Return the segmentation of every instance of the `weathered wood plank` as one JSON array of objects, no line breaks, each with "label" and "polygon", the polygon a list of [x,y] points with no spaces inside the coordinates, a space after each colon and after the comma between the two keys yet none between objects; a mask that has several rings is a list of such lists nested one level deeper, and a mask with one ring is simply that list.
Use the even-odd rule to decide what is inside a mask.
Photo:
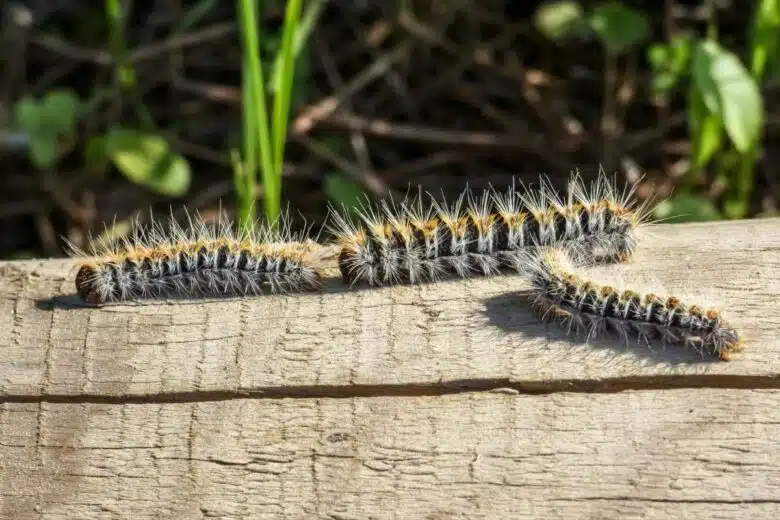
[{"label": "weathered wood plank", "polygon": [[[644,240],[634,260],[626,266],[608,266],[594,271],[599,278],[615,272],[625,279],[652,277],[674,291],[687,287],[693,298],[713,294],[747,339],[747,351],[731,363],[702,363],[697,354],[683,350],[650,351],[645,347],[626,347],[615,341],[600,341],[588,346],[568,341],[555,325],[545,326],[529,311],[521,292],[528,287],[519,276],[457,280],[432,285],[347,291],[335,279],[323,294],[266,297],[206,302],[152,302],[95,309],[74,307],[72,299],[49,301],[52,296],[72,293],[74,271],[69,261],[7,262],[0,264],[0,395],[21,399],[42,395],[140,395],[200,392],[320,392],[325,396],[333,387],[368,387],[417,384],[435,386],[466,381],[476,385],[512,384],[525,388],[610,384],[655,380],[662,384],[769,385],[780,372],[777,302],[780,297],[780,218],[715,224],[660,225]],[[737,379],[745,374],[757,379]]]},{"label": "weathered wood plank", "polygon": [[291,518],[353,519],[640,518],[726,518],[775,519],[780,512],[780,462],[776,440],[780,438],[780,391],[687,389],[663,391],[633,391],[611,394],[562,393],[542,396],[518,395],[508,392],[485,392],[433,397],[383,397],[336,399],[237,399],[220,402],[160,403],[147,404],[21,403],[0,405],[0,517],[10,519],[211,518],[238,519]]}]

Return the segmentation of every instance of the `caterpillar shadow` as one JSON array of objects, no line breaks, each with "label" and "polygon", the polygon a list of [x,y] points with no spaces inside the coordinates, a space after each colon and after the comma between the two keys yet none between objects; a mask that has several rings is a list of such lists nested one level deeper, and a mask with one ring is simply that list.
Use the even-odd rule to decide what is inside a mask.
[{"label": "caterpillar shadow", "polygon": [[267,293],[247,295],[230,293],[222,295],[209,295],[197,296],[173,295],[140,297],[121,301],[108,302],[101,304],[94,304],[87,302],[75,293],[66,294],[35,300],[36,308],[44,311],[63,310],[96,309],[119,307],[144,307],[166,305],[200,305],[230,301],[237,301],[281,296],[291,298],[310,296],[319,292],[297,293],[276,293],[269,291]]},{"label": "caterpillar shadow", "polygon": [[[74,292],[36,300],[36,307],[40,310],[50,311],[55,310],[72,310],[90,308],[96,309],[121,306],[150,306],[170,304],[185,305],[201,305],[211,303],[272,297],[305,298],[314,295],[330,294],[359,293],[365,291],[389,290],[396,286],[426,286],[463,278],[455,274],[445,274],[435,280],[429,280],[412,283],[401,283],[373,286],[363,283],[350,283],[334,270],[322,276],[319,287],[310,291],[293,292],[275,291],[269,290],[263,293],[252,294],[229,293],[222,295],[197,295],[167,294],[163,296],[151,296],[135,298],[131,300],[93,304],[87,302]],[[482,278],[475,274],[474,278]]]},{"label": "caterpillar shadow", "polygon": [[722,362],[717,359],[706,356],[692,349],[674,345],[665,345],[660,342],[618,338],[616,334],[608,332],[589,339],[585,330],[568,330],[566,325],[555,319],[542,320],[531,308],[532,295],[530,289],[500,294],[484,300],[485,307],[483,312],[489,324],[507,333],[521,333],[526,336],[538,338],[546,345],[563,344],[571,344],[572,350],[568,355],[578,358],[594,355],[603,359],[605,352],[617,362],[665,365],[671,367],[693,367],[704,368]]}]

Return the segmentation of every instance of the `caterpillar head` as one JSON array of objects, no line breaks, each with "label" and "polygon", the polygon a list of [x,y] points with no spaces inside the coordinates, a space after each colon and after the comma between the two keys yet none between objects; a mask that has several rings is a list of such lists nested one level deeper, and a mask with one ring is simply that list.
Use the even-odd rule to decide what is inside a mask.
[{"label": "caterpillar head", "polygon": [[100,278],[100,274],[97,267],[92,264],[83,264],[80,268],[75,279],[75,286],[80,297],[89,303],[94,305],[98,305],[105,302],[105,298],[102,292],[97,286],[97,282]]}]

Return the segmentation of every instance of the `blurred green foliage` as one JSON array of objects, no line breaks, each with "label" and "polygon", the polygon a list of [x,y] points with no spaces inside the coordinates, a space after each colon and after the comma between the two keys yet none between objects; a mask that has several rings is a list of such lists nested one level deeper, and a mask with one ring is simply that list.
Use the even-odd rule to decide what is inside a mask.
[{"label": "blurred green foliage", "polygon": [[[647,14],[616,0],[609,0],[594,4],[567,0],[545,1],[535,13],[534,24],[543,35],[561,46],[574,39],[596,41],[610,60],[646,49],[645,57],[652,74],[652,91],[657,97],[685,96],[688,113],[688,131],[691,143],[689,170],[672,198],[659,207],[657,217],[682,212],[687,220],[741,218],[747,214],[754,184],[756,161],[761,149],[764,114],[761,86],[769,79],[778,77],[778,49],[780,45],[780,0],[758,0],[751,2],[752,16],[744,48],[731,49],[719,39],[714,5],[705,36],[681,31],[665,41],[654,40]],[[129,60],[125,33],[126,3],[119,0],[105,0],[102,21],[92,16],[84,21],[85,32],[105,37],[113,59],[114,81],[110,89],[96,90],[82,100],[69,89],[54,89],[37,99],[27,95],[15,101],[12,128],[25,136],[30,163],[39,170],[52,170],[73,145],[82,116],[120,98],[127,100],[135,116],[88,138],[83,153],[86,168],[101,173],[111,166],[132,182],[165,196],[182,196],[189,190],[192,174],[187,160],[170,145],[170,130],[159,128],[140,96],[133,63]],[[282,176],[290,108],[304,96],[308,70],[307,42],[322,13],[326,0],[259,1],[235,0],[242,41],[243,121],[241,148],[231,151],[240,218],[243,223],[253,220],[257,197],[261,192],[266,217],[273,222],[279,214],[282,194]],[[325,194],[336,203],[351,207],[360,196],[360,187],[336,172],[326,175]],[[193,4],[170,30],[173,35],[192,29],[220,5],[216,0],[201,0]],[[724,196],[717,206],[696,191],[706,171],[714,174],[716,183],[724,188]],[[262,25],[261,9],[281,9],[285,16],[281,28],[269,31]],[[104,24],[98,32],[91,31],[98,22]]]},{"label": "blurred green foliage", "polygon": [[191,174],[188,162],[181,156],[173,153],[164,137],[155,133],[117,127],[101,138],[93,140],[91,144],[98,148],[97,154],[101,154],[106,158],[128,179],[153,191],[168,196],[181,196],[187,192],[191,181]]},{"label": "blurred green foliage", "polygon": [[52,90],[41,99],[37,100],[29,96],[22,97],[15,105],[15,126],[17,130],[25,134],[29,144],[29,157],[35,167],[41,169],[48,169],[55,165],[59,157],[62,142],[71,138],[75,132],[81,108],[81,101],[70,90]]},{"label": "blurred green foliage", "polygon": [[366,202],[366,197],[360,185],[341,174],[337,172],[328,172],[325,178],[325,192],[328,198],[339,206],[341,206],[349,211],[354,211]]},{"label": "blurred green foliage", "polygon": [[[159,127],[142,100],[135,70],[128,56],[125,26],[127,3],[120,0],[104,0],[104,25],[99,32],[106,36],[113,61],[114,79],[112,89],[96,89],[88,100],[82,101],[69,89],[53,90],[39,100],[26,96],[15,103],[14,129],[24,135],[31,163],[39,170],[55,169],[66,148],[65,144],[74,139],[80,116],[122,98],[134,109],[135,120],[117,122],[103,133],[89,136],[83,151],[85,166],[92,172],[103,173],[111,166],[131,181],[156,193],[167,196],[182,196],[188,192],[192,176],[187,159],[170,148],[168,132]],[[234,172],[240,219],[243,224],[253,221],[259,172],[262,179],[264,204],[267,218],[273,222],[279,215],[281,200],[281,182],[289,109],[294,100],[303,98],[302,86],[294,81],[297,72],[305,77],[306,65],[295,58],[306,52],[306,43],[325,5],[325,0],[302,1],[278,2],[259,2],[255,0],[236,0],[238,19],[244,43],[243,73],[244,81],[243,144],[241,152],[233,150]],[[197,24],[219,5],[215,0],[202,0],[193,5],[172,29],[173,34],[184,32]],[[259,7],[270,9],[284,8],[284,23],[278,32],[262,33]],[[271,110],[265,110],[267,96]]]},{"label": "blurred green foliage", "polygon": [[562,43],[574,38],[586,40],[595,38],[610,55],[624,54],[649,37],[650,27],[645,15],[641,12],[614,1],[604,2],[595,6],[587,13],[580,3],[573,0],[562,0],[543,4],[538,8],[535,18],[537,29],[549,39]]},{"label": "blurred green foliage", "polygon": [[[692,144],[690,167],[686,180],[676,194],[659,209],[658,218],[664,218],[666,212],[685,214],[678,220],[710,220],[720,218],[742,218],[747,214],[754,184],[754,174],[764,124],[761,85],[767,72],[777,72],[778,46],[780,42],[780,0],[759,0],[753,6],[755,11],[749,31],[749,46],[743,53],[749,66],[734,52],[724,47],[718,40],[714,5],[710,4],[707,36],[699,38],[685,32],[673,35],[669,41],[652,43],[647,49],[647,58],[653,74],[652,88],[657,96],[668,96],[679,90],[686,91],[689,115],[689,134]],[[609,1],[597,5],[588,12],[577,2],[570,0],[546,2],[537,12],[536,23],[538,30],[552,40],[561,42],[573,38],[597,38],[611,55],[625,54],[649,37],[649,21],[644,13],[619,2]],[[727,187],[722,207],[716,207],[705,197],[695,194],[693,189],[707,166],[712,166],[717,173],[717,181]]]}]

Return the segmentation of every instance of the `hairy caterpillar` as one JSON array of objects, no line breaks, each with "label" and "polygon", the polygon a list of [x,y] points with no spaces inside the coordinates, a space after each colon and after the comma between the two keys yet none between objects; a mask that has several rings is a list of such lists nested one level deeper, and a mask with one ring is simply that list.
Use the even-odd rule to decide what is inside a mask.
[{"label": "hairy caterpillar", "polygon": [[702,353],[716,356],[723,360],[729,360],[733,353],[741,351],[743,346],[738,333],[724,321],[719,311],[685,303],[673,296],[661,297],[654,294],[642,294],[629,290],[620,291],[613,287],[597,285],[574,274],[571,269],[571,262],[564,248],[547,247],[532,255],[527,255],[523,267],[531,282],[533,294],[533,305],[543,319],[560,318],[568,329],[587,330],[587,340],[604,332],[613,332],[627,340],[632,339],[648,342],[652,339],[659,339],[665,344],[677,344],[692,347]]},{"label": "hairy caterpillar", "polygon": [[278,228],[258,224],[248,229],[236,230],[221,211],[216,223],[210,224],[197,214],[189,220],[189,227],[185,229],[172,218],[167,221],[167,227],[153,220],[149,226],[135,226],[131,236],[117,240],[105,239],[92,243],[88,254],[71,245],[71,255],[82,261],[75,279],[77,293],[86,301],[93,304],[148,298],[236,295],[256,295],[265,292],[296,292],[316,289],[320,283],[320,276],[310,263],[314,251],[313,242],[303,241],[302,236],[292,233],[286,220],[280,220]]},{"label": "hairy caterpillar", "polygon": [[638,227],[647,224],[652,210],[650,198],[639,205],[634,197],[636,185],[620,192],[603,173],[588,187],[578,174],[570,182],[567,196],[562,200],[548,181],[542,180],[539,189],[516,191],[513,186],[503,194],[491,189],[477,197],[467,190],[452,204],[437,201],[430,195],[426,205],[421,197],[398,205],[363,206],[358,212],[357,223],[347,215],[334,214],[331,231],[341,248],[338,263],[344,282],[353,284],[359,282],[375,285],[435,281],[450,273],[464,277],[474,274],[490,275],[499,273],[502,268],[518,268],[524,256],[520,253],[531,246],[558,243],[566,244],[574,258],[583,263],[626,260],[634,252]]}]

